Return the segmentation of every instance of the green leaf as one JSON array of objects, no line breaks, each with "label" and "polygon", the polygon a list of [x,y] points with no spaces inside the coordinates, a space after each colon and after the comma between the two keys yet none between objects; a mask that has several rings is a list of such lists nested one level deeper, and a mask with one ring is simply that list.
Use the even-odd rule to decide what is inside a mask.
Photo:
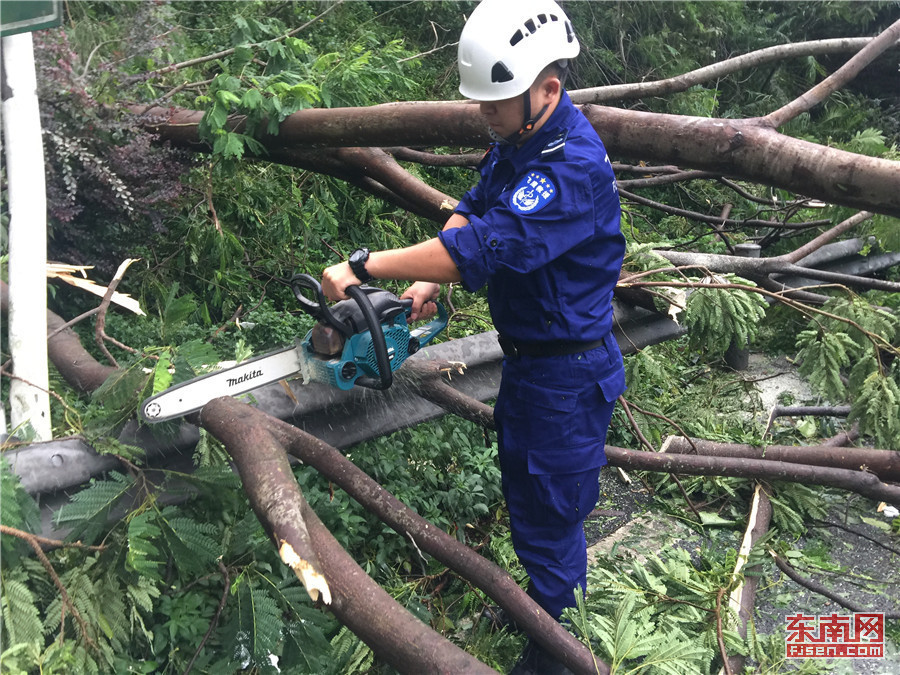
[{"label": "green leaf", "polygon": [[716,513],[710,512],[700,511],[700,517],[703,525],[711,526],[732,525],[736,522],[732,519],[727,519],[722,517]]},{"label": "green leaf", "polygon": [[106,520],[110,510],[126,495],[133,485],[134,481],[132,477],[113,471],[108,474],[108,480],[92,480],[90,486],[72,495],[69,503],[64,505],[56,514],[55,523],[61,526],[72,526],[69,540],[83,539],[85,543],[92,544],[97,537],[107,526]]},{"label": "green leaf", "polygon": [[43,645],[43,627],[36,601],[31,591],[25,582],[25,575],[21,569],[15,570],[9,569],[8,562],[0,575],[0,587],[2,591],[0,598],[4,628],[4,647],[19,644],[35,645],[40,650]]},{"label": "green leaf", "polygon": [[890,532],[891,529],[889,523],[883,520],[876,518],[872,518],[861,516],[860,518],[862,522],[877,528],[886,532]]},{"label": "green leaf", "polygon": [[258,89],[248,89],[240,100],[240,104],[242,108],[248,111],[258,109],[263,104],[263,98]]},{"label": "green leaf", "polygon": [[157,394],[166,389],[171,385],[172,379],[172,372],[170,372],[171,360],[171,352],[167,349],[160,353],[159,358],[154,369],[153,390],[153,395]]}]

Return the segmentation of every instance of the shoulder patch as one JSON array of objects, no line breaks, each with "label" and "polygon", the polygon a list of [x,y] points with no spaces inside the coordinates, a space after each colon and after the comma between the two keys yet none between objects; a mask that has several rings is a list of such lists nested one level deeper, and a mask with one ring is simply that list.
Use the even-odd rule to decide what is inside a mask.
[{"label": "shoulder patch", "polygon": [[541,152],[541,156],[546,156],[559,150],[565,146],[568,133],[568,130],[565,130],[551,140],[547,144]]},{"label": "shoulder patch", "polygon": [[510,205],[513,210],[519,213],[534,213],[540,210],[553,200],[557,194],[557,189],[553,181],[544,173],[537,171],[530,171],[518,184],[514,190],[510,199]]}]

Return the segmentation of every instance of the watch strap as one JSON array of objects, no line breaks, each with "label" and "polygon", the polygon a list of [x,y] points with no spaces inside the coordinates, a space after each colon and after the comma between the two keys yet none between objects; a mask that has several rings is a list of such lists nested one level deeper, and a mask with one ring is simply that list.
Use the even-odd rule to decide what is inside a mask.
[{"label": "watch strap", "polygon": [[351,268],[354,274],[361,282],[366,283],[370,281],[374,278],[367,270],[365,265],[369,257],[369,250],[366,248],[361,248],[352,252],[348,261]]}]

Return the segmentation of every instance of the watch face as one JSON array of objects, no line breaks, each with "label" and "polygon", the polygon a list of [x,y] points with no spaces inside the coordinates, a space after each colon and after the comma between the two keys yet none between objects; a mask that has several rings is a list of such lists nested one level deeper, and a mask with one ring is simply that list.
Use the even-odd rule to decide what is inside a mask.
[{"label": "watch face", "polygon": [[367,249],[358,249],[353,251],[349,258],[349,263],[355,263],[364,262],[368,258],[369,252]]}]

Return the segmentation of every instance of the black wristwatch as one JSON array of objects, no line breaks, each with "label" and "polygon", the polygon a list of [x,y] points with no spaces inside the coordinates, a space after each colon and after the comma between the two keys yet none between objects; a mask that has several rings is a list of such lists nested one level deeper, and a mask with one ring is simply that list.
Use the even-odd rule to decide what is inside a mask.
[{"label": "black wristwatch", "polygon": [[349,257],[348,262],[353,273],[362,283],[367,283],[375,278],[366,270],[365,266],[370,254],[369,248],[359,248],[352,252]]}]

